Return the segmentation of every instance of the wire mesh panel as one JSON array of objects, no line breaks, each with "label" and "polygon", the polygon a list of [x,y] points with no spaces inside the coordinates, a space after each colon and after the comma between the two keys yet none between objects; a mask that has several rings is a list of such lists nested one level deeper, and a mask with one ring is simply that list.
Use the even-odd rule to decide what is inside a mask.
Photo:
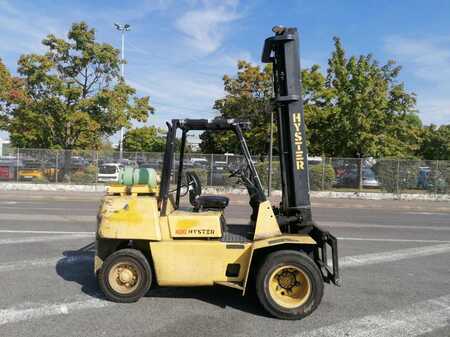
[{"label": "wire mesh panel", "polygon": [[16,181],[18,176],[17,174],[21,165],[20,159],[17,155],[17,150],[18,149],[3,145],[2,151],[2,155],[0,157],[0,181]]},{"label": "wire mesh panel", "polygon": [[355,189],[359,188],[358,169],[358,165],[359,159],[345,158],[332,158],[331,164],[335,172],[335,182],[334,187],[340,189]]},{"label": "wire mesh panel", "polygon": [[[310,188],[314,191],[325,191],[329,190],[404,193],[427,193],[440,194],[449,193],[450,177],[450,161],[356,158],[340,158],[308,157],[309,166]],[[18,149],[7,146],[3,148],[0,158],[0,181],[14,181],[19,182],[84,184],[107,183],[117,181],[119,169],[127,165],[135,167],[151,168],[156,170],[158,174],[162,174],[163,153],[137,152],[123,152],[122,157],[118,151],[110,150],[69,150],[35,149]],[[195,171],[204,186],[221,186],[234,188],[243,187],[236,178],[229,178],[230,173],[246,165],[245,157],[237,154],[204,154],[196,153],[185,153],[183,163],[184,171]],[[267,156],[251,156],[264,189],[268,189],[270,170]],[[272,163],[271,190],[281,190],[281,177],[279,157],[274,155]],[[177,183],[179,163],[179,154],[175,152],[171,183]]]}]

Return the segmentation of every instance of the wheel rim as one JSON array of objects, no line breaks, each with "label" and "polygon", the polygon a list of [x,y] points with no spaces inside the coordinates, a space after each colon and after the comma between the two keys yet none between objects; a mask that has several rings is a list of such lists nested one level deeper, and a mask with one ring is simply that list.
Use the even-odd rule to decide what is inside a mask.
[{"label": "wheel rim", "polygon": [[137,289],[141,281],[140,273],[138,271],[136,264],[129,262],[118,262],[111,267],[109,273],[108,277],[109,283],[112,289],[116,292],[120,294],[129,294]]},{"label": "wheel rim", "polygon": [[311,292],[311,281],[307,274],[301,269],[292,265],[285,265],[287,266],[282,266],[274,270],[269,277],[269,292],[273,300],[279,305],[286,308],[295,308],[304,304],[310,296]]}]

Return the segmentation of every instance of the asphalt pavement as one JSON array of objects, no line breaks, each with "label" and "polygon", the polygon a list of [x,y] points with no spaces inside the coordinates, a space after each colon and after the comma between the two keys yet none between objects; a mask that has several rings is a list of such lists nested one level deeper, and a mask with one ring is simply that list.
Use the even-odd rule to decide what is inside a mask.
[{"label": "asphalt pavement", "polygon": [[[343,287],[326,286],[322,303],[312,315],[300,321],[281,321],[268,316],[252,297],[241,297],[236,290],[218,287],[172,288],[157,288],[150,291],[146,297],[133,304],[117,304],[106,301],[98,289],[92,270],[93,258],[93,232],[96,226],[95,219],[101,195],[90,193],[18,192],[1,192],[0,200],[0,336],[128,336],[132,337],[165,336],[271,336],[396,337],[405,336],[450,337],[450,207],[448,203],[418,201],[374,201],[335,199],[313,199],[314,220],[338,237],[343,279]],[[246,223],[249,213],[246,196],[233,197],[226,212],[228,222]]]}]

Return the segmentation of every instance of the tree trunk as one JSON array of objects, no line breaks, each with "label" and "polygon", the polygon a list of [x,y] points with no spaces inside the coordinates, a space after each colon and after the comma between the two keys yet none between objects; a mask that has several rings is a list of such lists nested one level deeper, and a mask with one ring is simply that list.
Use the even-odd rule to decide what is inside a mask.
[{"label": "tree trunk", "polygon": [[63,181],[66,182],[70,182],[71,180],[72,159],[72,151],[71,149],[69,150],[63,150],[64,154],[64,158],[63,175]]},{"label": "tree trunk", "polygon": [[363,188],[363,158],[358,158],[357,163],[357,173],[356,186],[361,192]]}]

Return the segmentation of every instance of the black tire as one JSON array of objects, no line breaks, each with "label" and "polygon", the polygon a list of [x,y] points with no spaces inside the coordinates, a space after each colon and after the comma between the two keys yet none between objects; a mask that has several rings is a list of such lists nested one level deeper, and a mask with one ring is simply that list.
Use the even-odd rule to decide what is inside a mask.
[{"label": "black tire", "polygon": [[[314,261],[305,254],[292,250],[281,250],[269,254],[264,261],[257,272],[256,283],[256,292],[260,303],[270,314],[280,319],[295,320],[304,318],[313,312],[320,303],[323,296],[323,281],[321,273]],[[273,282],[269,283],[270,281],[275,279],[275,275],[277,271],[283,271],[282,266],[293,266],[293,269],[289,268],[285,269],[293,271],[299,274],[291,274],[304,277],[309,291],[302,295],[303,300],[294,299],[294,306],[296,300],[300,305],[293,307],[282,306],[279,302],[282,297],[278,295],[278,300],[273,298],[274,290],[269,289],[269,287],[274,287]],[[286,295],[281,285],[276,287],[281,295]],[[297,281],[297,276],[293,277],[294,282],[300,285],[301,283]],[[299,286],[294,286],[298,289],[303,289]]]},{"label": "black tire", "polygon": [[[119,250],[107,257],[102,266],[98,275],[98,280],[100,288],[109,300],[122,303],[127,303],[136,302],[148,292],[152,283],[152,270],[150,265],[143,253],[135,249],[127,249],[129,248]],[[136,280],[132,289],[128,293],[128,290],[123,292],[118,291],[117,287],[126,287],[118,280],[115,285],[110,283],[110,274],[115,271],[115,267],[119,266],[122,264],[130,265]]]}]

